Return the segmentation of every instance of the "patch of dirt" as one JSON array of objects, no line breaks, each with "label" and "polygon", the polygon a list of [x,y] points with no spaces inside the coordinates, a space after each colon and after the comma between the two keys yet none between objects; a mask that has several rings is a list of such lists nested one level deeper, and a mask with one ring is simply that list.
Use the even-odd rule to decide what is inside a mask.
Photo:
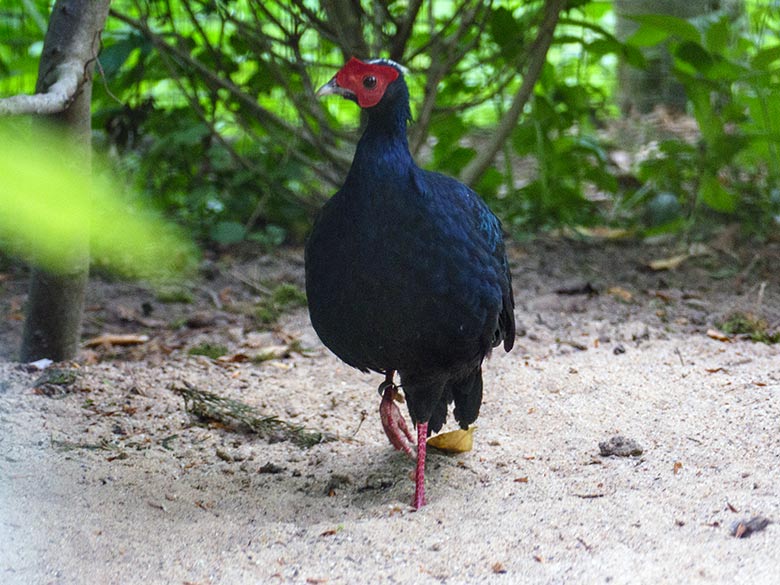
[{"label": "patch of dirt", "polygon": [[[510,247],[520,338],[527,337],[530,349],[552,341],[578,349],[577,337],[596,334],[602,343],[641,342],[652,329],[660,333],[699,334],[718,327],[736,312],[764,319],[770,331],[780,330],[780,273],[780,245],[772,243],[756,247],[746,245],[739,249],[728,232],[708,245],[671,243],[648,245],[631,240],[594,242],[563,239],[542,239]],[[171,286],[157,292],[140,284],[93,278],[89,285],[82,338],[86,341],[107,334],[131,334],[149,336],[147,343],[95,347],[82,353],[79,361],[94,362],[109,359],[158,361],[205,345],[226,350],[225,355],[245,354],[246,358],[261,361],[264,355],[273,357],[292,343],[294,351],[299,331],[273,319],[274,315],[291,312],[284,304],[271,311],[272,323],[266,323],[269,300],[280,285],[304,289],[302,250],[285,248],[274,255],[253,255],[244,249],[239,258],[228,256],[204,261],[199,281]],[[25,272],[18,267],[0,275],[0,310],[9,317],[0,324],[0,359],[13,360],[18,350],[27,282]],[[651,270],[650,263],[673,259],[680,263],[674,270]],[[316,340],[306,339],[309,348],[317,345]]]},{"label": "patch of dirt", "polygon": [[[776,486],[780,407],[780,346],[749,342],[746,334],[715,334],[734,311],[752,315],[771,332],[780,328],[780,244],[740,247],[727,240],[702,246],[605,241],[540,240],[511,247],[519,337],[512,353],[495,352],[485,366],[485,398],[471,452],[455,455],[431,454],[427,471],[428,507],[410,512],[412,461],[390,448],[378,423],[378,378],[344,366],[320,344],[291,288],[278,293],[279,285],[304,286],[301,250],[283,250],[274,256],[213,259],[205,263],[200,280],[161,294],[138,285],[93,278],[89,290],[83,339],[119,334],[138,336],[139,344],[86,346],[75,363],[56,365],[64,374],[46,375],[11,360],[19,342],[26,283],[23,270],[12,267],[0,277],[0,358],[0,573],[3,583],[171,582],[220,583],[496,582],[508,579],[539,583],[733,582],[774,583],[780,567],[780,550],[776,545],[780,504]],[[247,405],[261,417],[277,417],[291,428],[307,428],[331,439],[307,447],[283,433],[252,433],[245,419],[215,418],[187,409],[180,389],[190,387]],[[641,456],[601,458],[598,446],[618,434],[642,444]],[[753,516],[771,520],[748,539],[734,538],[733,525]],[[674,270],[653,271],[649,262],[674,258]]]}]

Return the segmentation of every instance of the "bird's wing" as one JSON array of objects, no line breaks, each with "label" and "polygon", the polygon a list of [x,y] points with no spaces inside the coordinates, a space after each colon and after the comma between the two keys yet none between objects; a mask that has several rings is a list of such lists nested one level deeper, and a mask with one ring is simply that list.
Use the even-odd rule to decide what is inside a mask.
[{"label": "bird's wing", "polygon": [[[514,298],[511,272],[505,250],[503,238],[496,248],[496,256],[501,258],[503,266],[503,272],[505,276],[505,286],[502,291],[502,310],[499,316],[499,321],[498,325],[500,334],[495,341],[494,346],[498,344],[503,338],[503,346],[505,351],[508,352],[512,349],[515,339],[516,331],[514,309],[515,305]],[[499,220],[497,219],[499,231],[501,229]]]},{"label": "bird's wing", "polygon": [[502,300],[497,329],[492,340],[494,347],[503,341],[505,352],[512,349],[515,339],[515,324],[512,279],[503,239],[503,232],[500,221],[493,213],[478,194],[462,183],[450,177],[429,171],[420,171],[416,177],[417,187],[421,193],[426,193],[454,208],[459,208],[460,213],[471,221],[470,232],[478,235],[482,245],[495,263],[500,283]]},{"label": "bird's wing", "polygon": [[506,253],[501,223],[484,202],[474,191],[464,186],[470,193],[470,199],[474,216],[478,218],[479,229],[486,239],[491,250],[493,258],[500,264],[503,277],[501,284],[502,292],[502,306],[498,322],[498,329],[493,340],[493,347],[497,346],[502,340],[505,351],[510,351],[514,345],[515,335],[514,297],[513,293],[512,278]]}]

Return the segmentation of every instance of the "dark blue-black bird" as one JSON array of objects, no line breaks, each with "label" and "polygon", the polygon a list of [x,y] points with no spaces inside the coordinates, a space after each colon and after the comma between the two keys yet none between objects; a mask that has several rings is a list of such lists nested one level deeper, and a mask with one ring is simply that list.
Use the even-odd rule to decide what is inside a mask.
[{"label": "dark blue-black bird", "polygon": [[338,94],[357,103],[367,114],[367,123],[343,187],[324,205],[305,247],[306,289],[312,325],[325,345],[346,363],[361,370],[382,373],[380,413],[383,427],[393,446],[412,455],[413,439],[395,402],[398,388],[393,381],[397,371],[411,419],[417,428],[415,509],[424,505],[424,469],[427,436],[443,427],[449,404],[454,402],[454,416],[464,430],[478,417],[483,391],[481,364],[499,343],[509,352],[515,340],[514,303],[511,279],[499,221],[475,192],[453,178],[418,168],[408,149],[407,126],[410,120],[409,95],[402,68],[392,61],[379,59],[363,62],[353,58],[316,95]]}]

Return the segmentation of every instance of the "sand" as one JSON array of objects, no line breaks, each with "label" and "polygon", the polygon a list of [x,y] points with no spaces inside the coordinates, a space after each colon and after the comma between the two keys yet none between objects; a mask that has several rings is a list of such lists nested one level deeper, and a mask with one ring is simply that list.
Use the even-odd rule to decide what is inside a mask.
[{"label": "sand", "polygon": [[[486,399],[477,425],[475,450],[458,456],[431,454],[427,479],[429,506],[412,512],[411,460],[389,448],[378,423],[378,379],[347,368],[326,352],[263,364],[218,365],[204,358],[175,358],[163,364],[109,362],[80,368],[77,391],[55,399],[31,391],[37,373],[25,373],[15,363],[2,363],[0,405],[0,579],[4,584],[47,583],[761,583],[780,583],[780,529],[775,523],[745,539],[732,536],[733,525],[754,516],[780,520],[780,377],[778,348],[749,342],[723,343],[709,338],[653,334],[643,344],[624,344],[625,354],[587,334],[578,339],[589,349],[568,351],[556,344],[495,355],[485,366]],[[342,438],[304,449],[288,441],[275,443],[227,429],[195,425],[169,387],[184,380],[239,398]],[[598,444],[619,433],[642,445],[642,456],[601,457]],[[269,462],[282,469],[277,473],[259,472]]]},{"label": "sand", "polygon": [[[472,451],[458,455],[430,454],[427,471],[427,507],[411,510],[413,461],[390,447],[378,423],[379,378],[345,367],[318,342],[302,308],[283,317],[266,341],[293,339],[306,350],[260,363],[227,363],[187,354],[186,348],[198,340],[223,340],[235,352],[259,335],[232,313],[218,313],[210,330],[150,326],[147,353],[84,352],[77,363],[63,366],[77,375],[70,385],[47,387],[36,381],[41,374],[7,359],[0,361],[0,584],[271,583],[449,583],[611,584],[780,583],[780,527],[776,522],[744,539],[733,536],[736,526],[756,517],[780,522],[780,347],[739,339],[721,342],[706,333],[733,306],[759,307],[776,320],[780,307],[775,259],[780,251],[746,251],[731,280],[706,276],[730,259],[692,261],[675,273],[652,274],[637,268],[641,261],[672,251],[545,245],[514,255],[520,336],[512,353],[495,352],[485,365],[485,396]],[[182,398],[171,390],[187,383],[338,438],[309,448],[197,419],[186,412]],[[122,307],[141,303],[134,293],[115,301],[119,284],[92,283],[87,335],[120,324],[123,332],[138,326]],[[640,444],[641,456],[601,456],[598,444],[618,435]],[[564,274],[591,281],[601,294],[555,294]],[[95,313],[98,307],[121,310],[123,325]],[[300,258],[286,274],[300,284]],[[18,328],[4,332],[4,339],[18,338]]]}]

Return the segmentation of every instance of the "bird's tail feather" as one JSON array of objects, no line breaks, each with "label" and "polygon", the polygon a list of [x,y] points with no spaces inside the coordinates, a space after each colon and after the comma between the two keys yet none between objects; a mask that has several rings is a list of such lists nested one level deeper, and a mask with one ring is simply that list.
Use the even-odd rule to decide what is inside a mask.
[{"label": "bird's tail feather", "polygon": [[451,394],[455,404],[454,413],[455,418],[463,429],[467,429],[469,425],[477,419],[482,401],[483,389],[482,373],[480,364],[470,371],[466,377],[451,383],[450,386]]},{"label": "bird's tail feather", "polygon": [[454,401],[454,416],[464,430],[478,418],[482,398],[483,389],[481,363],[466,371],[466,375],[452,378],[432,377],[419,377],[414,374],[401,373],[402,386],[406,396],[408,409],[413,422],[427,421],[429,434],[439,432],[446,421],[448,405]]}]

